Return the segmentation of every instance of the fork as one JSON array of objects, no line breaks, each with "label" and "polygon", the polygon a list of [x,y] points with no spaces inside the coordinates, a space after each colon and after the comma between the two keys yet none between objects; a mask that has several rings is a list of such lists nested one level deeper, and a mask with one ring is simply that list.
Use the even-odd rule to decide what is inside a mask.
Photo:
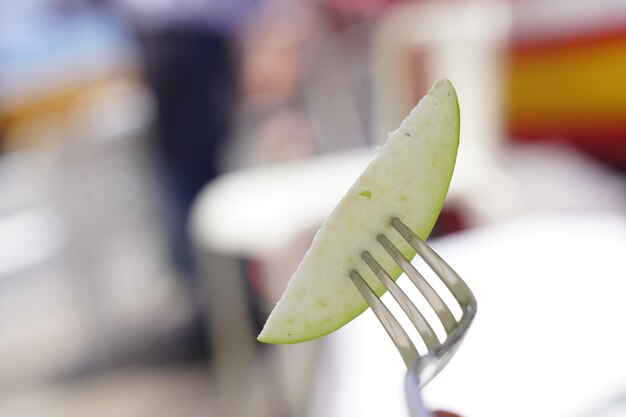
[{"label": "fork", "polygon": [[389,239],[383,234],[377,235],[377,240],[422,294],[436,315],[438,321],[445,331],[445,336],[440,340],[427,320],[417,307],[367,250],[360,255],[377,278],[389,292],[416,328],[427,350],[426,354],[420,354],[409,336],[400,323],[380,299],[358,271],[353,270],[348,274],[353,282],[389,335],[399,352],[407,367],[405,382],[405,391],[408,407],[411,417],[433,417],[424,405],[420,395],[420,389],[441,371],[457,350],[476,313],[477,305],[473,293],[456,272],[429,246],[396,217],[391,220],[392,227],[409,243],[449,290],[461,310],[460,318],[455,318],[449,307],[423,276]]}]

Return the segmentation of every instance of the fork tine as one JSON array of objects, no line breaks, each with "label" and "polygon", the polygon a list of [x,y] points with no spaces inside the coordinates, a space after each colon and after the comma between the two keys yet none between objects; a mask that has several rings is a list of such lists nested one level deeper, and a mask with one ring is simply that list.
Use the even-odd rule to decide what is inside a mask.
[{"label": "fork tine", "polygon": [[376,295],[375,293],[356,270],[352,270],[349,275],[351,279],[374,313],[385,329],[400,353],[407,367],[413,367],[418,359],[419,355],[413,343],[400,324],[388,309]]},{"label": "fork tine", "polygon": [[389,254],[421,292],[433,309],[439,318],[448,336],[457,326],[457,322],[449,308],[432,287],[410,262],[404,256],[389,240],[385,235],[381,234],[376,238]]},{"label": "fork tine", "polygon": [[393,281],[382,267],[373,257],[368,251],[362,253],[362,257],[369,267],[375,274],[384,286],[398,303],[414,325],[427,346],[428,350],[435,350],[440,344],[432,328],[401,288]]},{"label": "fork tine", "polygon": [[429,266],[442,280],[459,303],[463,311],[464,317],[468,312],[468,307],[471,309],[470,314],[474,313],[476,309],[476,301],[474,296],[469,288],[459,275],[429,246],[403,223],[397,218],[392,218],[392,225],[426,262]]}]

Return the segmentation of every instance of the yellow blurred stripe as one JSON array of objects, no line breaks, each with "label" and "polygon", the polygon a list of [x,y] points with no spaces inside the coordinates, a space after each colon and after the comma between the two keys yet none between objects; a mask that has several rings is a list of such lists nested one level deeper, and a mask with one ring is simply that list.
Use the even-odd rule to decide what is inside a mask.
[{"label": "yellow blurred stripe", "polygon": [[605,43],[599,42],[577,48],[571,45],[533,52],[529,49],[519,53],[512,52],[510,63],[508,85],[509,120],[515,125],[519,126],[527,122],[541,125],[571,121],[578,123],[588,121],[619,121],[626,124],[626,37]]}]

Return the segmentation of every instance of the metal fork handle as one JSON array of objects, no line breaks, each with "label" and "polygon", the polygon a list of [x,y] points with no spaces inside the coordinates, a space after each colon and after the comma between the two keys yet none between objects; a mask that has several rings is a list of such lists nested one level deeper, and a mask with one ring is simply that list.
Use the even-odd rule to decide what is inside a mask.
[{"label": "metal fork handle", "polygon": [[409,369],[406,374],[405,379],[405,391],[410,417],[433,417],[432,413],[426,408],[422,400],[420,390],[420,383],[417,374],[414,369]]}]

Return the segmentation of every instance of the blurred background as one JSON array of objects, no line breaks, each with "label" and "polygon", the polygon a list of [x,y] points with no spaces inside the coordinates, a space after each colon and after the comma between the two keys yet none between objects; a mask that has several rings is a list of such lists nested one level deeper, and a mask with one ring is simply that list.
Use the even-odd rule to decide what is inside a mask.
[{"label": "blurred background", "polygon": [[457,88],[461,106],[462,142],[451,192],[433,235],[448,236],[493,226],[533,213],[610,213],[626,217],[626,3],[620,1],[494,0],[419,1],[381,0],[24,0],[0,2],[0,416],[308,416],[315,407],[313,397],[325,340],[293,347],[260,346],[255,338],[320,223],[373,156],[375,150],[437,78],[450,78]]}]

